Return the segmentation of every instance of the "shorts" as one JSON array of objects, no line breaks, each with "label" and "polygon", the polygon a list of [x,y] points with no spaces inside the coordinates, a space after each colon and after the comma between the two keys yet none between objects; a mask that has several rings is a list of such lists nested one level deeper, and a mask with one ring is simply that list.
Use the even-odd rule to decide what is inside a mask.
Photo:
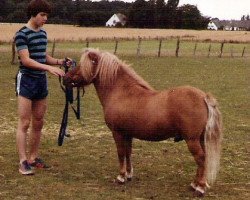
[{"label": "shorts", "polygon": [[17,95],[19,95],[27,98],[31,100],[40,100],[46,98],[48,94],[48,87],[47,78],[46,74],[33,75],[31,74],[26,74],[19,72],[17,75],[16,85],[16,89]]}]

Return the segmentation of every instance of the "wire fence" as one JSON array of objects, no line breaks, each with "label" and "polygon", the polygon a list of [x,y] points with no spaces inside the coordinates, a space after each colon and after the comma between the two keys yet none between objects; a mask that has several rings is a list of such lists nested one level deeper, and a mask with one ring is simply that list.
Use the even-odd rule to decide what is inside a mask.
[{"label": "wire fence", "polygon": [[[224,41],[222,42],[198,41],[192,40],[182,40],[178,37],[179,38],[163,38],[147,39],[139,37],[135,39],[125,39],[115,38],[106,40],[102,38],[92,39],[86,39],[85,41],[73,42],[61,42],[55,40],[49,44],[49,50],[54,57],[55,52],[75,52],[80,51],[85,48],[98,48],[105,51],[108,51],[117,55],[128,55],[140,57],[141,56],[149,56],[162,57],[166,56],[175,57],[216,57],[223,58],[221,57],[242,58],[250,58],[250,43],[232,43]],[[13,41],[12,46],[12,58],[11,63],[16,63],[16,53],[15,44]]]}]

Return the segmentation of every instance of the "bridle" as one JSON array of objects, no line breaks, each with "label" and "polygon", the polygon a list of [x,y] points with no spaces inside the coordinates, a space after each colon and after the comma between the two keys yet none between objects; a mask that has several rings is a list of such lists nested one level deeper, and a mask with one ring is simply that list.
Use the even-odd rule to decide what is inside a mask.
[{"label": "bridle", "polygon": [[[59,77],[59,80],[60,86],[62,90],[65,94],[65,105],[64,109],[63,116],[61,123],[60,131],[58,137],[58,145],[61,146],[62,146],[65,135],[66,137],[70,137],[70,134],[67,133],[68,116],[68,112],[69,104],[74,112],[77,119],[80,119],[80,89],[78,86],[76,89],[76,96],[74,99],[74,92],[73,88],[69,88],[63,85],[63,82],[61,77]],[[61,67],[62,68],[64,68],[65,73],[69,72],[69,70],[74,70],[72,69],[76,68],[76,61],[65,58]],[[73,105],[74,101],[76,101],[77,107],[78,108],[74,108]],[[70,64],[70,65],[68,64],[69,62]]]}]

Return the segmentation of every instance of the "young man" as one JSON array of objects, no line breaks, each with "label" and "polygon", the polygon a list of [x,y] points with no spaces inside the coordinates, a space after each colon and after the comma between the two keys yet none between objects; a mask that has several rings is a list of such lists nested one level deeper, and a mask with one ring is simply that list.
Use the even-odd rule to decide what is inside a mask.
[{"label": "young man", "polygon": [[[49,4],[46,0],[32,0],[28,6],[27,12],[29,19],[28,23],[16,33],[15,41],[20,63],[19,72],[17,76],[18,111],[19,118],[16,137],[18,153],[20,161],[19,172],[24,175],[30,175],[34,174],[32,167],[41,168],[46,168],[47,166],[39,156],[38,152],[45,113],[47,106],[47,102],[46,98],[48,94],[46,71],[57,76],[64,76],[64,71],[57,67],[51,66],[52,65],[59,65],[63,63],[63,59],[55,59],[48,55],[46,51],[47,47],[47,35],[45,31],[42,27],[47,21],[48,15],[51,11],[51,8]],[[29,146],[30,144],[29,157],[27,156],[26,151],[27,142],[26,144],[27,132],[31,123],[30,137]]]}]

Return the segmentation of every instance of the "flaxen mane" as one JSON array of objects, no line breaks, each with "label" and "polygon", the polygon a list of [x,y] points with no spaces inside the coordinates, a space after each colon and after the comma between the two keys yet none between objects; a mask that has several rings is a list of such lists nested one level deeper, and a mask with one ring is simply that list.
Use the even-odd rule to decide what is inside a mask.
[{"label": "flaxen mane", "polygon": [[[102,85],[106,85],[113,84],[117,77],[117,73],[119,69],[120,68],[121,68],[138,83],[138,84],[147,89],[153,90],[153,88],[144,80],[127,64],[119,59],[114,55],[108,52],[102,52],[98,50],[94,49],[89,49],[82,55],[80,63],[81,67],[82,65],[82,70],[84,77],[87,81],[87,82],[91,82],[97,75]],[[93,70],[94,63],[91,60],[88,55],[88,53],[95,53],[98,57],[98,63],[96,67],[96,70]]]}]

